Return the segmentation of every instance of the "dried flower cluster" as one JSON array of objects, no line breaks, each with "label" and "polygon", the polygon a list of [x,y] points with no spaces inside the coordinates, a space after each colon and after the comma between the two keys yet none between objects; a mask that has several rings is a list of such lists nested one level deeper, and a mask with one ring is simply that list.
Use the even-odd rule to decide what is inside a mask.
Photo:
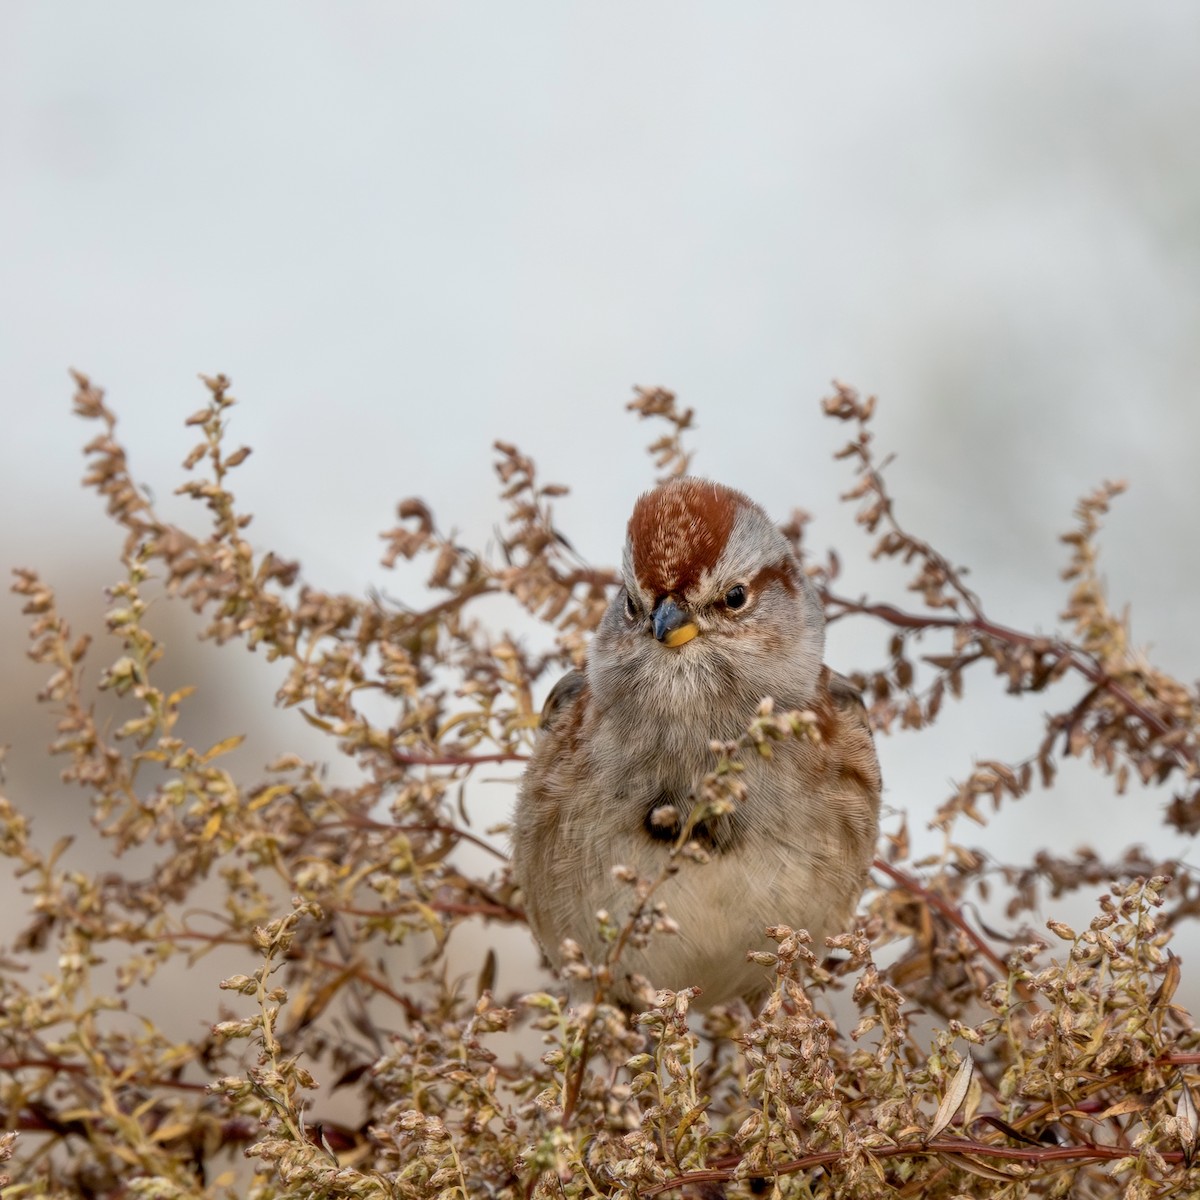
[{"label": "dried flower cluster", "polygon": [[[615,578],[580,561],[555,523],[553,501],[566,489],[542,483],[518,448],[499,443],[497,467],[508,512],[496,555],[460,546],[420,500],[404,500],[384,558],[428,563],[430,599],[419,606],[319,592],[288,562],[251,544],[229,480],[250,451],[227,448],[228,380],[211,378],[183,491],[209,510],[203,534],[165,522],[132,476],[102,393],[79,375],[76,411],[98,425],[86,477],[125,534],[122,579],[111,589],[104,651],[72,636],[50,587],[31,569],[16,572],[36,661],[45,667],[64,776],[89,796],[94,824],[119,857],[87,872],[62,866],[63,846],[39,845],[26,804],[0,796],[0,849],[24,883],[30,906],[15,942],[0,953],[0,1150],[10,1195],[114,1197],[570,1197],[749,1194],[807,1197],[1160,1196],[1200,1192],[1195,1091],[1200,1041],[1175,997],[1182,968],[1168,946],[1173,927],[1200,903],[1195,872],[1133,852],[1117,863],[1044,852],[1003,868],[956,839],[960,824],[1052,780],[1062,755],[1086,756],[1122,790],[1132,777],[1171,788],[1170,822],[1188,832],[1200,828],[1200,703],[1196,693],[1138,655],[1097,580],[1095,537],[1115,485],[1082,500],[1069,544],[1067,635],[1030,635],[989,617],[954,565],[899,524],[872,447],[872,402],[841,386],[824,408],[853,431],[843,453],[857,473],[849,495],[876,554],[908,565],[912,604],[851,598],[840,591],[837,556],[812,566],[831,620],[867,618],[888,630],[882,665],[857,672],[879,732],[924,729],[985,662],[1018,694],[1073,680],[1074,697],[1020,762],[981,761],[941,807],[942,854],[913,863],[903,822],[886,838],[859,930],[835,939],[832,959],[800,930],[772,929],[776,986],[758,1014],[736,1007],[689,1017],[692,992],[660,993],[635,1017],[605,1001],[604,972],[631,939],[672,936],[652,880],[625,879],[642,901],[625,928],[608,923],[609,963],[570,962],[568,972],[597,982],[593,1001],[568,1010],[554,988],[500,997],[489,952],[472,986],[448,980],[442,951],[455,928],[524,921],[500,854],[490,874],[467,875],[452,853],[466,842],[493,849],[464,823],[459,797],[483,766],[527,757],[544,678],[581,661]],[[206,638],[258,647],[287,668],[277,702],[298,708],[357,769],[353,785],[333,785],[319,763],[281,757],[258,779],[238,779],[223,763],[240,736],[193,747],[178,732],[190,689],[164,691],[156,682],[164,650],[145,623],[149,593],[162,587],[201,614]],[[738,764],[782,738],[815,735],[806,716],[763,708],[741,740],[716,746],[700,812],[747,802]],[[1103,891],[1090,925],[999,934],[979,922],[969,902],[990,889],[1015,925],[1043,900],[1085,887]],[[212,1026],[191,1041],[166,1035],[150,982],[185,971],[192,991],[212,989]],[[660,471],[684,473],[692,414],[659,388],[639,391],[629,407],[669,428],[650,448]],[[541,641],[492,629],[484,599],[511,596],[546,630]],[[125,706],[114,731],[98,721],[83,666],[100,659],[99,687]],[[330,1089],[356,1094],[362,1119],[333,1121],[322,1110]],[[244,968],[221,981],[197,953],[218,945]],[[396,965],[406,943],[423,954],[416,972]],[[800,544],[801,514],[785,530]]]}]

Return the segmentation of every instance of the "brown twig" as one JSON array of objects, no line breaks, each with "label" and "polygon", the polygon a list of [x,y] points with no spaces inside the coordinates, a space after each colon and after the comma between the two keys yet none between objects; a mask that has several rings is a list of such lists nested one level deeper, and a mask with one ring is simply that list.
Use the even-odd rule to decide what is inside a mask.
[{"label": "brown twig", "polygon": [[[852,600],[835,594],[826,589],[824,593],[825,603],[840,609],[827,617],[830,623],[850,614],[872,616],[898,628],[914,630],[944,629],[949,630],[966,630],[979,636],[992,638],[1012,645],[1030,648],[1041,654],[1050,654],[1119,701],[1129,714],[1141,721],[1155,736],[1162,737],[1174,731],[1173,727],[1134,697],[1086,653],[1059,638],[1027,633],[993,621],[981,615],[968,618],[911,613],[889,604]],[[1170,746],[1178,764],[1187,771],[1200,770],[1200,759],[1177,746]]]},{"label": "brown twig", "polygon": [[[0,1059],[0,1073],[9,1074],[22,1070],[47,1070],[59,1074],[66,1074],[89,1078],[94,1074],[91,1066],[52,1058],[48,1059]],[[163,1088],[204,1093],[210,1091],[209,1084],[194,1083],[160,1076],[137,1079],[137,1086],[141,1088]]]},{"label": "brown twig", "polygon": [[980,953],[1003,975],[1007,972],[1004,962],[991,948],[967,923],[960,910],[923,885],[912,876],[877,858],[873,864],[874,868],[886,875],[901,888],[925,902],[927,906],[934,909],[968,938]]},{"label": "brown twig", "polygon": [[450,767],[459,766],[471,766],[509,762],[527,762],[528,755],[507,752],[479,755],[422,755],[408,754],[393,748],[389,755],[396,764],[410,766]]},{"label": "brown twig", "polygon": [[[926,1142],[912,1142],[872,1147],[866,1152],[874,1159],[905,1157],[925,1158],[938,1155],[966,1156],[975,1155],[988,1158],[1045,1165],[1077,1161],[1084,1162],[1114,1161],[1130,1156],[1129,1148],[1088,1143],[1072,1145],[1022,1146],[1007,1146],[964,1138],[940,1138]],[[750,1178],[771,1178],[812,1168],[835,1164],[847,1155],[848,1151],[834,1150],[811,1154],[785,1161],[770,1169],[751,1173]],[[650,1196],[694,1184],[728,1182],[736,1177],[736,1167],[688,1172],[645,1189],[643,1195]],[[1184,1163],[1184,1152],[1157,1149],[1156,1154],[1168,1163]]]}]

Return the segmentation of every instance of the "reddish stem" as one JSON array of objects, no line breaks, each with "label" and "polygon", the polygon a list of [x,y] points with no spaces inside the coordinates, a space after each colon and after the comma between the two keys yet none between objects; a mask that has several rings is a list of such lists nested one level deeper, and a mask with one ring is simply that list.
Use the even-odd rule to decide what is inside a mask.
[{"label": "reddish stem", "polygon": [[[1114,1161],[1131,1156],[1128,1148],[1090,1143],[1062,1146],[1010,1146],[980,1142],[964,1138],[942,1138],[925,1142],[914,1142],[872,1147],[865,1152],[875,1159],[898,1157],[926,1157],[932,1155],[978,1155],[982,1157],[1043,1165],[1078,1160],[1084,1162]],[[848,1153],[842,1150],[832,1150],[803,1156],[779,1164],[766,1171],[752,1173],[751,1178],[767,1178],[836,1163]],[[652,1196],[692,1184],[724,1182],[735,1178],[735,1168],[688,1172],[644,1190],[644,1196]],[[1182,1151],[1167,1151],[1156,1148],[1155,1153],[1169,1163],[1184,1163],[1186,1158]]]},{"label": "reddish stem", "polygon": [[390,754],[393,761],[401,765],[430,766],[472,766],[480,764],[527,761],[529,756],[507,752],[481,755],[434,755],[428,756],[408,754],[392,748]]},{"label": "reddish stem", "polygon": [[[852,613],[876,617],[898,628],[919,630],[930,629],[962,629],[1014,645],[1029,647],[1044,653],[1052,653],[1095,685],[1109,693],[1156,735],[1160,737],[1172,732],[1172,726],[1137,700],[1088,655],[1061,639],[1026,633],[995,622],[982,616],[969,618],[936,616],[910,613],[888,604],[876,604],[850,600],[825,591],[826,602],[841,609],[830,620]],[[1171,751],[1182,768],[1199,765],[1195,756],[1178,747],[1170,747]]]},{"label": "reddish stem", "polygon": [[966,922],[960,910],[940,896],[927,888],[916,879],[881,859],[876,858],[873,866],[906,891],[922,899],[929,907],[934,909],[966,936],[983,956],[1002,974],[1007,974],[1007,969],[1003,961],[980,936]]}]

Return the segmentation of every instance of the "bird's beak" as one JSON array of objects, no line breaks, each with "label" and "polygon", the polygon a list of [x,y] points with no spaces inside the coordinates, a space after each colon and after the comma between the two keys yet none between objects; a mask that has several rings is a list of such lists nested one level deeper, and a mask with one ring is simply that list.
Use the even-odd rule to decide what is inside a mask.
[{"label": "bird's beak", "polygon": [[687,613],[678,606],[673,598],[668,597],[661,601],[653,613],[652,620],[655,637],[665,645],[672,648],[682,646],[694,638],[699,631],[697,625],[689,617]]}]

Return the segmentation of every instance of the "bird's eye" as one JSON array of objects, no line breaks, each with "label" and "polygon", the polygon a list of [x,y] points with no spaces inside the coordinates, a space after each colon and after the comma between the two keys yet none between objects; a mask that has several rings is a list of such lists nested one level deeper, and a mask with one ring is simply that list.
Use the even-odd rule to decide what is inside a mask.
[{"label": "bird's eye", "polygon": [[726,594],[724,600],[726,606],[730,609],[739,609],[743,607],[747,600],[747,596],[745,587],[739,584],[731,588]]},{"label": "bird's eye", "polygon": [[627,620],[631,622],[637,618],[638,610],[635,602],[631,594],[626,592],[625,603],[624,609]]}]

